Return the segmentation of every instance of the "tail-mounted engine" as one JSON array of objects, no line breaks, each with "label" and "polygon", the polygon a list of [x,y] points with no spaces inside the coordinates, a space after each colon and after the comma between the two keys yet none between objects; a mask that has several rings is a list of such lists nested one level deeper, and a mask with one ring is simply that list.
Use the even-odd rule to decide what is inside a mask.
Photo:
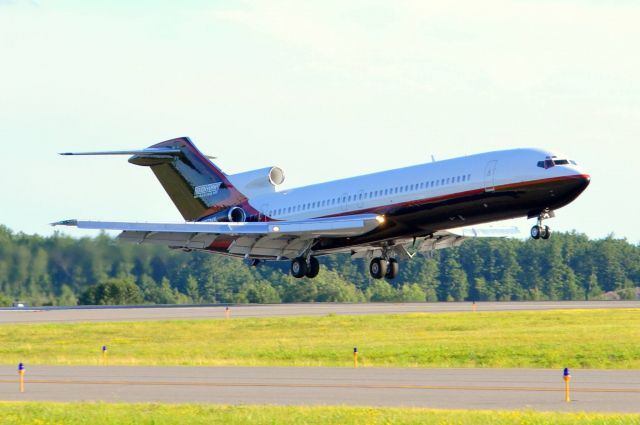
[{"label": "tail-mounted engine", "polygon": [[285,178],[283,170],[278,167],[269,167],[261,169],[254,170],[227,176],[236,188],[249,197],[262,195],[275,192],[277,186],[283,183]]},{"label": "tail-mounted engine", "polygon": [[223,210],[199,220],[199,221],[204,222],[245,222],[247,218],[247,215],[243,208],[236,206]]}]

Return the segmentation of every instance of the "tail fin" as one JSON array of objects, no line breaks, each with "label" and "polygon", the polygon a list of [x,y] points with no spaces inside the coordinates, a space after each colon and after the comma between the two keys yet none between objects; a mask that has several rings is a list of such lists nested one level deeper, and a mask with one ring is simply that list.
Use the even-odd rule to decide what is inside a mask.
[{"label": "tail fin", "polygon": [[230,207],[236,206],[244,202],[248,199],[234,187],[225,174],[197,149],[188,137],[182,137],[162,142],[136,154],[129,159],[130,163],[142,166],[149,166],[186,221],[196,220],[204,215],[208,215]]},{"label": "tail fin", "polygon": [[226,175],[195,147],[188,137],[182,137],[162,142],[145,149],[120,151],[100,152],[64,153],[60,155],[133,155],[128,161],[133,164],[150,167],[186,221],[190,221],[219,212],[219,211],[245,203],[248,199],[235,188]]}]

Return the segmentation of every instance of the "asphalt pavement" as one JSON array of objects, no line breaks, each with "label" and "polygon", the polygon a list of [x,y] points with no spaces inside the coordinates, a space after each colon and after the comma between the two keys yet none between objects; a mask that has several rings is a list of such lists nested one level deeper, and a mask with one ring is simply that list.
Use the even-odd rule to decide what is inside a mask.
[{"label": "asphalt pavement", "polygon": [[425,369],[357,368],[171,367],[96,367],[26,366],[25,393],[19,393],[17,368],[0,366],[0,400],[140,402],[301,405],[395,406],[464,409],[531,409],[541,411],[640,412],[640,371],[572,370],[571,402],[566,402],[562,370],[528,369]]},{"label": "asphalt pavement", "polygon": [[[225,319],[227,306],[230,318],[267,317],[321,316],[330,314],[345,315],[383,314],[464,312],[471,311],[474,307],[471,302],[451,303],[441,303],[312,303],[255,305],[155,306],[124,306],[60,308],[10,308],[0,309],[0,323],[40,323],[160,320]],[[475,304],[475,309],[480,312],[513,311],[535,311],[561,309],[587,309],[640,308],[640,301],[567,301],[565,302],[479,302]]]}]

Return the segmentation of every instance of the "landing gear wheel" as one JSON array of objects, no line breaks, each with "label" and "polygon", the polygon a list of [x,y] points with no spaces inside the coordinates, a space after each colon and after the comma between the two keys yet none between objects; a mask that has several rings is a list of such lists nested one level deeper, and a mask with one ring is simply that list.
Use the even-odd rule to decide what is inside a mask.
[{"label": "landing gear wheel", "polygon": [[540,237],[545,240],[549,239],[551,235],[551,230],[548,225],[547,227],[546,225],[544,226],[540,226],[542,227],[542,231]]},{"label": "landing gear wheel", "polygon": [[551,232],[549,226],[543,225],[543,220],[549,219],[555,216],[554,212],[548,208],[546,208],[538,215],[537,224],[531,228],[531,237],[536,240],[539,239],[543,239],[545,240],[550,238]]},{"label": "landing gear wheel", "polygon": [[387,273],[388,266],[386,261],[381,258],[377,257],[372,259],[370,265],[370,272],[371,276],[375,279],[380,279],[384,277]]},{"label": "landing gear wheel", "polygon": [[536,240],[539,239],[540,239],[542,232],[542,226],[538,225],[536,225],[531,228],[531,237]]},{"label": "landing gear wheel", "polygon": [[291,265],[290,268],[292,276],[296,278],[301,278],[305,276],[307,272],[307,264],[305,259],[301,257],[297,257],[291,261]]},{"label": "landing gear wheel", "polygon": [[319,272],[320,268],[319,261],[314,257],[310,257],[308,267],[306,271],[306,277],[309,278],[313,278],[317,276]]},{"label": "landing gear wheel", "polygon": [[388,260],[388,268],[386,273],[385,276],[386,279],[393,279],[397,276],[399,269],[399,265],[396,259],[392,258]]}]

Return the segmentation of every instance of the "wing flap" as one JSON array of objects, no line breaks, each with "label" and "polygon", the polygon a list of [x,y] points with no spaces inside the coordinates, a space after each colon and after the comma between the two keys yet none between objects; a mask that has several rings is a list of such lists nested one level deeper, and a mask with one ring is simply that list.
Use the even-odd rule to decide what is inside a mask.
[{"label": "wing flap", "polygon": [[118,239],[128,242],[139,244],[148,243],[172,246],[178,246],[193,249],[203,249],[211,245],[216,238],[216,235],[202,234],[194,233],[190,234],[170,232],[166,233],[160,232],[125,231],[118,235]]},{"label": "wing flap", "polygon": [[119,230],[125,232],[124,239],[133,239],[140,238],[143,243],[147,239],[157,239],[168,238],[169,240],[180,239],[186,240],[189,236],[183,236],[187,234],[227,235],[239,237],[245,235],[267,236],[278,237],[283,236],[336,237],[344,237],[357,236],[368,232],[374,229],[384,222],[384,218],[374,214],[362,214],[341,217],[277,222],[242,222],[238,223],[214,222],[162,223],[124,222],[114,222],[69,220],[53,223],[53,225],[60,225],[75,226],[82,229],[107,230]]}]

